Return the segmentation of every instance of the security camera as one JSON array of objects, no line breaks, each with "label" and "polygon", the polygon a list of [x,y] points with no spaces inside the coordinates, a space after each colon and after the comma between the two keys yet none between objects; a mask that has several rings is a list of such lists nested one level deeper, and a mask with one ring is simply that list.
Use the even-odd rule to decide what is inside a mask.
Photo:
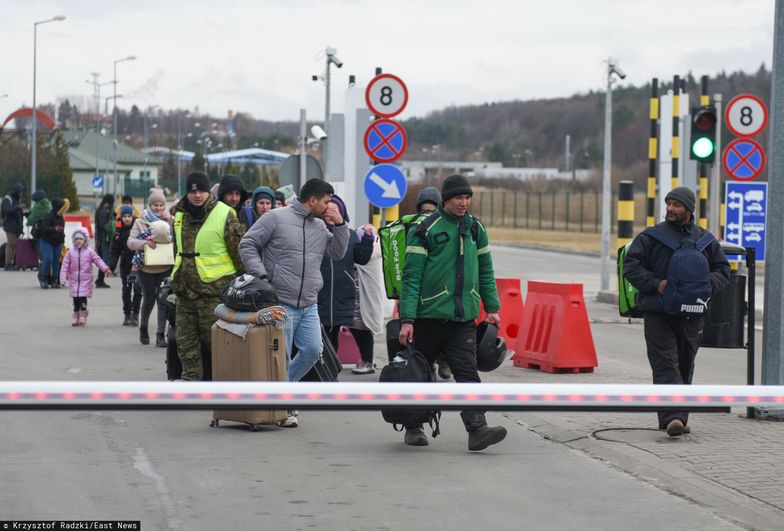
[{"label": "security camera", "polygon": [[327,139],[327,135],[323,128],[318,125],[314,125],[311,129],[311,135],[315,138],[320,141],[326,140]]},{"label": "security camera", "polygon": [[620,79],[625,79],[626,75],[624,71],[619,67],[616,65],[612,65],[611,63],[610,67],[610,71],[611,73],[615,73]]},{"label": "security camera", "polygon": [[343,66],[343,62],[335,55],[337,50],[333,48],[328,47],[326,50],[326,54],[329,62],[333,63],[337,68],[341,68]]}]

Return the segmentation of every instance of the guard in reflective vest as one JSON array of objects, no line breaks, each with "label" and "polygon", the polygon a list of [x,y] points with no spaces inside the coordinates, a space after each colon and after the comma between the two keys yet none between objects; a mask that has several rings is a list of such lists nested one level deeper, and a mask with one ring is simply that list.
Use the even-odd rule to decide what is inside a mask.
[{"label": "guard in reflective vest", "polygon": [[187,177],[186,194],[176,206],[174,220],[175,262],[172,274],[172,288],[177,297],[176,316],[176,325],[178,352],[183,367],[182,378],[186,380],[201,380],[205,377],[202,359],[202,348],[211,353],[211,327],[215,320],[213,312],[219,301],[219,295],[224,285],[244,269],[238,250],[239,243],[243,230],[232,208],[210,197],[210,185],[207,176],[200,172],[193,172]]}]

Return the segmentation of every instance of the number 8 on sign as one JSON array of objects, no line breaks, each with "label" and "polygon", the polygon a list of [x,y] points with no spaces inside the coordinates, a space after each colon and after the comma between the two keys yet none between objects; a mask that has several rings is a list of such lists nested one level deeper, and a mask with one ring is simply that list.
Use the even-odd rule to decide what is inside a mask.
[{"label": "number 8 on sign", "polygon": [[380,74],[371,80],[366,90],[365,95],[366,103],[368,107],[375,115],[386,118],[395,116],[403,111],[407,104],[408,98],[408,92],[406,87],[402,80],[396,76],[391,74]]},{"label": "number 8 on sign", "polygon": [[726,109],[725,114],[725,120],[730,131],[737,136],[742,137],[750,137],[759,134],[766,126],[768,119],[767,109],[764,102],[759,97],[749,94],[741,94],[731,100]]}]

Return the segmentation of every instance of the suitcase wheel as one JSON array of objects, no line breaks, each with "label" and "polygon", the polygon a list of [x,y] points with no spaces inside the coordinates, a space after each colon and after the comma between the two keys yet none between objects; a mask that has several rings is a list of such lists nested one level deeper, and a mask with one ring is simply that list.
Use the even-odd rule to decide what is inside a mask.
[{"label": "suitcase wheel", "polygon": [[213,419],[210,423],[210,427],[219,427],[219,420],[217,419]]}]

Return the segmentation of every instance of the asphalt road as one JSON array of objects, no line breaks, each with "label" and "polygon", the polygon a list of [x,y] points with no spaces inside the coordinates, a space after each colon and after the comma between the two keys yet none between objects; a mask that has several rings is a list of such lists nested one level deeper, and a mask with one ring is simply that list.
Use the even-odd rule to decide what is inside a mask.
[{"label": "asphalt road", "polygon": [[[445,412],[441,435],[425,448],[408,447],[377,412],[301,412],[299,429],[270,427],[254,432],[235,424],[209,428],[210,411],[77,411],[33,412],[3,411],[0,460],[2,519],[107,519],[142,520],[142,529],[478,529],[737,529],[735,525],[704,505],[656,487],[613,466],[540,436],[519,414],[488,412],[489,423],[505,425],[510,433],[505,441],[480,453],[471,453],[457,412]],[[165,380],[163,349],[139,345],[135,329],[121,326],[119,280],[109,279],[112,289],[96,291],[87,328],[70,327],[70,301],[65,290],[39,290],[32,272],[0,272],[0,374],[6,380]],[[495,251],[498,276],[585,283],[586,293],[598,290],[597,258],[505,248]],[[614,370],[591,375],[590,381],[602,381],[619,372],[631,381],[649,382],[649,373],[635,362],[643,352],[640,325],[594,325],[594,337],[604,365]],[[737,352],[716,357],[698,368],[697,379],[743,383]],[[487,377],[493,381],[559,381],[569,377],[513,368],[509,363]],[[592,316],[613,315],[611,306],[590,306]],[[344,370],[342,380],[373,380],[376,376],[354,376]],[[376,354],[379,365],[386,356],[378,338]]]}]

